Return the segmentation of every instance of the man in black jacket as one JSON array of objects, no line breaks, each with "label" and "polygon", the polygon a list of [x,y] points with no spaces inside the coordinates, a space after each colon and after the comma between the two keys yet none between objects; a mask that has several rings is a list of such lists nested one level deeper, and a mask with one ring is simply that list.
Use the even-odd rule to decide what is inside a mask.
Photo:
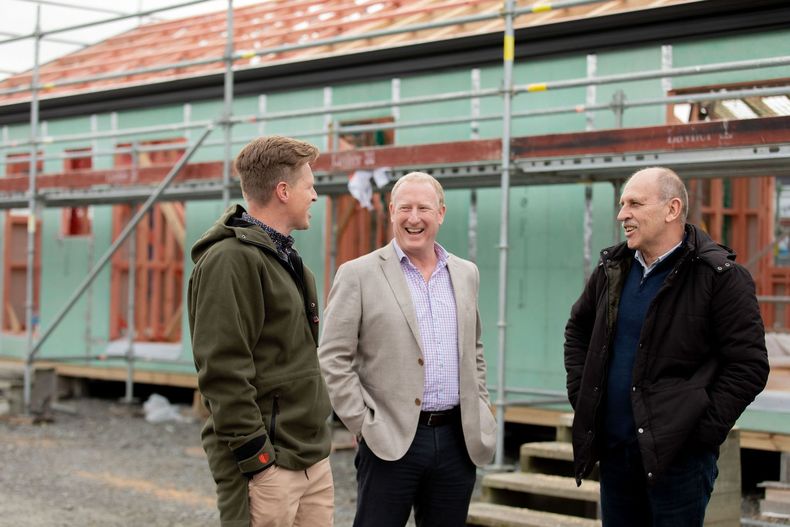
[{"label": "man in black jacket", "polygon": [[575,412],[573,439],[576,480],[580,484],[600,459],[601,503],[604,526],[701,526],[717,473],[718,449],[742,412],[764,387],[769,371],[764,338],[764,330],[750,273],[734,262],[735,254],[686,221],[688,206],[687,191],[677,174],[665,168],[648,168],[635,173],[624,187],[618,219],[623,224],[626,242],[601,251],[601,260],[571,312],[565,333],[565,360],[568,395]]}]

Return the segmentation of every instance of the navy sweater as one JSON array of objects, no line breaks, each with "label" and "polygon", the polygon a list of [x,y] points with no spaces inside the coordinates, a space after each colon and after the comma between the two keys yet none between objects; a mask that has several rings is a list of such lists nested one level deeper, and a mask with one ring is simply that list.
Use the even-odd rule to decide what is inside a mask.
[{"label": "navy sweater", "polygon": [[632,379],[633,368],[643,325],[648,309],[674,265],[680,252],[677,248],[667,258],[662,261],[643,279],[643,266],[635,259],[622,289],[619,305],[611,356],[609,363],[605,407],[605,420],[606,444],[610,449],[636,441],[635,427],[631,403]]}]

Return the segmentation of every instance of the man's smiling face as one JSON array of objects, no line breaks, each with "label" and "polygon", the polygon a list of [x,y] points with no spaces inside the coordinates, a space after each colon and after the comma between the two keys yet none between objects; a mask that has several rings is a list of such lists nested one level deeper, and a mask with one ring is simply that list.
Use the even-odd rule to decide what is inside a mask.
[{"label": "man's smiling face", "polygon": [[443,221],[445,212],[445,206],[440,204],[438,195],[432,184],[426,181],[408,181],[403,184],[392,197],[390,205],[390,215],[396,240],[401,249],[409,256],[422,256],[432,253],[439,228]]}]

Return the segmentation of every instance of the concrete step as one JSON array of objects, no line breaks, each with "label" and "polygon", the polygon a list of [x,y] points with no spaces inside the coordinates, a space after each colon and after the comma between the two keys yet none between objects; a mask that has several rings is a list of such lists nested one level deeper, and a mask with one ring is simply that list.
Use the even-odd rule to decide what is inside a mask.
[{"label": "concrete step", "polygon": [[467,525],[490,527],[601,527],[601,521],[533,510],[519,507],[514,507],[489,503],[475,502],[470,505]]},{"label": "concrete step", "polygon": [[483,489],[493,489],[555,497],[596,503],[600,502],[600,486],[598,482],[585,480],[580,487],[577,487],[575,480],[571,477],[519,472],[492,474],[484,476],[482,483]]}]

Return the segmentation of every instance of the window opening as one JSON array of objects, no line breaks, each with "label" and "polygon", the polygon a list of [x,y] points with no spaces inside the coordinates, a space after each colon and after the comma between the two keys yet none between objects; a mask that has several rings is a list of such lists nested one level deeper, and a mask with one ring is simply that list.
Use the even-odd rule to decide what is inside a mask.
[{"label": "window opening", "polygon": [[[183,202],[162,202],[154,205],[136,227],[136,261],[135,312],[134,316],[135,340],[154,342],[177,342],[181,340],[183,262],[185,237],[185,216]],[[126,333],[130,322],[127,318],[129,267],[128,241],[112,257],[111,289],[110,339],[122,338]],[[184,153],[182,147],[152,152],[139,152],[137,165],[142,168],[152,166],[173,166]],[[113,208],[113,239],[116,239],[135,212],[131,205],[118,205]],[[122,168],[132,166],[132,153],[115,155],[115,167]],[[140,142],[139,146],[184,142],[183,138]],[[119,146],[132,146],[128,143]]]},{"label": "window opening", "polygon": [[[81,236],[86,236],[91,234],[92,230],[92,218],[89,207],[85,206],[78,207],[65,207],[62,209],[61,228],[61,233],[64,237]],[[68,175],[88,171],[92,169],[91,148],[79,148],[77,149],[69,149],[65,152],[71,155],[64,160],[64,173]],[[73,158],[72,155],[79,155]]]},{"label": "window opening", "polygon": [[[790,291],[790,266],[790,216],[783,218],[781,206],[775,218],[777,201],[781,201],[784,187],[790,188],[790,181],[767,177],[697,179],[688,181],[690,221],[701,226],[717,241],[735,250],[739,262],[746,265],[754,277],[758,295],[787,295]],[[673,105],[668,108],[668,120],[675,123],[762,118],[790,115],[790,97],[780,96],[753,96]],[[790,79],[776,79],[765,81],[687,88],[670,92],[670,95],[712,93],[721,91],[789,85]],[[767,328],[790,328],[790,304],[762,304],[762,312]]]},{"label": "window opening", "polygon": [[[26,295],[28,264],[27,266],[27,251],[28,241],[27,236],[28,214],[23,215],[13,212],[7,212],[4,233],[4,267],[3,310],[3,331],[14,333],[21,333],[27,331],[26,320]],[[38,220],[35,241],[35,253],[33,287],[33,318],[34,330],[37,323],[39,314],[41,246],[40,229],[41,222]]]},{"label": "window opening", "polygon": [[[377,187],[372,182],[374,191],[371,202],[374,209],[370,210],[363,207],[350,194],[331,198],[327,213],[329,225],[335,224],[337,228],[336,266],[369,252],[387,243],[391,237],[387,205],[387,194],[377,191]],[[390,145],[394,144],[394,130],[390,128],[383,128],[354,132],[340,133],[336,150],[349,150]],[[383,124],[395,122],[392,117],[346,121],[340,123],[341,128],[350,126]],[[327,264],[325,272],[329,284],[330,270]],[[332,218],[333,209],[337,210],[337,218]]]}]

